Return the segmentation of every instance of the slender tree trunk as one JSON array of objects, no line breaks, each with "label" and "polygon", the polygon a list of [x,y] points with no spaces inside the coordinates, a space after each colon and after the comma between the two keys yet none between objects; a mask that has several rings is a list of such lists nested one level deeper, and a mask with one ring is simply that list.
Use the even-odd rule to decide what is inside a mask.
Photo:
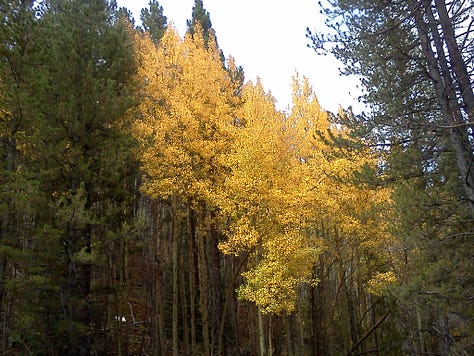
[{"label": "slender tree trunk", "polygon": [[196,334],[196,310],[195,306],[196,287],[196,253],[195,226],[194,215],[192,211],[189,202],[187,205],[187,226],[188,232],[189,254],[188,258],[189,268],[189,286],[190,320],[191,352],[193,355],[197,355]]},{"label": "slender tree trunk", "polygon": [[[3,353],[6,353],[8,346],[8,339],[9,335],[8,330],[8,315],[5,304],[6,290],[5,286],[7,269],[8,262],[6,257],[2,256],[0,262],[0,314],[2,317],[2,345]],[[7,172],[13,172],[16,164],[16,143],[15,134],[18,129],[19,124],[12,118],[10,137],[7,139],[8,145],[6,157],[7,165],[6,163]],[[7,238],[10,230],[11,218],[11,213],[8,207],[0,219],[0,244],[3,244]],[[10,202],[4,202],[9,205]]]},{"label": "slender tree trunk", "polygon": [[210,320],[212,333],[211,334],[211,343],[212,353],[217,352],[221,319],[223,307],[222,302],[222,295],[223,287],[221,281],[221,253],[218,248],[219,240],[219,235],[217,227],[215,225],[216,218],[214,213],[210,213],[209,241],[208,245],[209,257],[209,273],[210,303],[211,308],[210,313]]},{"label": "slender tree trunk", "polygon": [[[4,306],[4,302],[6,298],[6,292],[5,288],[6,274],[7,259],[2,257],[0,260],[0,309],[2,337],[2,353],[5,354],[8,346],[8,315],[6,306]],[[2,225],[2,230],[4,229]],[[2,234],[3,235],[3,230]]]},{"label": "slender tree trunk", "polygon": [[115,295],[115,313],[114,319],[115,317],[114,324],[115,338],[116,352],[117,356],[122,356],[122,320],[120,304],[121,302],[119,295],[120,292],[116,292]]},{"label": "slender tree trunk", "polygon": [[415,306],[416,314],[417,327],[418,343],[417,354],[421,354],[420,355],[425,353],[425,346],[424,333],[422,332],[423,328],[422,316],[421,315],[420,309],[418,304],[417,302]]},{"label": "slender tree trunk", "polygon": [[157,231],[158,225],[158,203],[150,201],[146,203],[147,209],[147,214],[151,222],[150,231],[145,232],[146,240],[145,247],[145,256],[147,257],[146,264],[148,274],[147,277],[148,285],[147,283],[151,307],[150,319],[151,335],[151,349],[153,356],[158,356],[159,348],[159,326],[158,296],[157,285],[159,280],[158,277],[158,268],[157,243],[158,235]]},{"label": "slender tree trunk", "polygon": [[[445,7],[444,1],[435,2],[438,9],[441,8],[440,19],[444,18],[446,22],[443,27],[445,36],[445,42],[441,37],[438,31],[438,22],[435,18],[431,6],[426,6],[425,10],[436,50],[440,71],[440,76],[444,83],[444,87],[445,97],[447,101],[447,116],[451,119],[453,127],[449,129],[451,134],[462,146],[464,152],[463,157],[463,161],[459,163],[466,172],[463,181],[468,198],[472,204],[472,200],[468,195],[474,192],[473,146],[469,141],[469,136],[473,136],[474,120],[474,95],[470,86],[466,67],[454,37],[454,32]],[[463,105],[459,104],[458,96],[456,92],[457,87],[465,104],[464,109],[468,114],[468,125],[463,117],[462,111]],[[451,57],[450,64],[448,64],[448,57],[445,52],[445,48],[444,43],[447,43],[448,51]],[[462,63],[453,64],[453,57]],[[459,80],[460,75],[464,78]]]},{"label": "slender tree trunk", "polygon": [[460,93],[463,100],[465,109],[471,126],[474,124],[474,93],[466,63],[463,57],[460,49],[456,41],[456,37],[453,25],[453,21],[449,18],[445,0],[436,0],[435,3],[449,54],[451,66]]},{"label": "slender tree trunk", "polygon": [[173,356],[179,356],[179,337],[178,333],[179,305],[179,287],[178,282],[179,278],[178,263],[179,235],[178,230],[178,226],[177,205],[176,198],[173,198],[172,207],[172,231],[171,235],[172,241],[172,285],[173,283],[172,291],[173,295],[172,318],[172,342]]},{"label": "slender tree trunk", "polygon": [[208,307],[209,303],[209,293],[210,291],[207,256],[205,238],[205,232],[204,214],[205,210],[203,207],[203,211],[199,213],[197,237],[198,245],[198,258],[199,262],[198,264],[199,276],[200,298],[200,308],[202,323],[202,331],[205,354],[206,356],[210,356],[211,352],[211,347],[209,329],[209,311]]},{"label": "slender tree trunk", "polygon": [[273,329],[272,317],[273,316],[269,315],[268,320],[268,356],[272,356],[273,354],[273,336],[272,327]]},{"label": "slender tree trunk", "polygon": [[297,346],[297,354],[299,355],[303,355],[305,354],[304,335],[304,323],[305,325],[303,313],[301,309],[301,303],[297,308],[296,317],[297,323],[297,341],[298,339]]},{"label": "slender tree trunk", "polygon": [[187,292],[186,288],[187,286],[185,273],[187,269],[185,267],[185,258],[186,256],[185,251],[187,251],[188,244],[187,235],[180,233],[180,245],[178,253],[179,275],[180,292],[181,304],[181,314],[183,329],[183,355],[189,355],[190,345],[190,324]]},{"label": "slender tree trunk", "polygon": [[151,230],[148,234],[147,253],[148,258],[149,278],[150,282],[149,286],[150,290],[151,306],[151,339],[152,353],[154,356],[165,355],[166,350],[165,346],[166,342],[164,323],[163,306],[162,283],[161,258],[160,252],[161,250],[161,243],[163,236],[164,213],[165,207],[161,202],[155,201],[150,202],[151,207],[149,211],[152,224]]},{"label": "slender tree trunk", "polygon": [[319,345],[320,341],[319,330],[319,316],[317,312],[316,301],[316,287],[312,286],[311,289],[310,303],[311,327],[312,350],[312,356],[319,356]]},{"label": "slender tree trunk", "polygon": [[222,311],[221,320],[219,330],[217,355],[223,355],[223,347],[225,347],[223,340],[224,331],[225,323],[225,318],[227,311],[229,303],[230,304],[234,290],[235,290],[236,280],[241,270],[248,259],[248,255],[246,255],[242,260],[237,269],[233,274],[232,282],[231,282],[226,294],[225,301]]},{"label": "slender tree trunk", "polygon": [[266,349],[264,325],[263,321],[263,317],[260,306],[259,308],[258,306],[258,312],[257,310],[258,316],[258,323],[259,347],[260,345],[259,352],[259,356],[267,356]]},{"label": "slender tree trunk", "polygon": [[346,301],[347,310],[349,321],[351,341],[351,345],[353,345],[357,342],[358,338],[358,332],[355,317],[355,310],[353,297],[352,292],[353,288],[351,268],[345,269],[343,279],[345,276],[345,280],[342,285],[344,290]]},{"label": "slender tree trunk", "polygon": [[[122,269],[123,277],[121,288],[122,288],[122,297],[124,302],[127,302],[129,294],[129,286],[130,282],[129,267],[128,244],[128,239],[124,238],[120,238],[121,246],[121,258],[123,265]],[[124,348],[124,352],[127,356],[129,352],[129,344],[130,334],[129,336],[130,328],[126,326],[125,331]],[[132,322],[131,318],[132,316],[130,312],[130,316],[124,309],[123,314],[124,316],[127,315],[126,322],[131,323]],[[89,276],[91,271],[88,271]]]},{"label": "slender tree trunk", "polygon": [[[377,324],[376,323],[376,310],[373,296],[372,295],[367,293],[366,295],[367,301],[366,303],[368,308],[370,308],[369,312],[370,314],[370,322],[372,326]],[[378,356],[380,353],[380,343],[379,339],[383,339],[383,335],[379,335],[379,334],[378,330],[374,330],[373,335],[373,342]]]},{"label": "slender tree trunk", "polygon": [[289,356],[293,355],[292,347],[291,328],[291,324],[290,326],[291,321],[291,317],[288,315],[286,315],[284,319],[286,331],[285,329],[286,338],[286,342],[287,354]]},{"label": "slender tree trunk", "polygon": [[384,316],[369,329],[352,347],[350,351],[348,352],[346,356],[351,356],[355,351],[356,355],[358,355],[364,353],[362,352],[357,352],[357,350],[362,343],[374,332],[375,332],[378,327],[383,323],[390,313],[390,311],[387,311]]}]

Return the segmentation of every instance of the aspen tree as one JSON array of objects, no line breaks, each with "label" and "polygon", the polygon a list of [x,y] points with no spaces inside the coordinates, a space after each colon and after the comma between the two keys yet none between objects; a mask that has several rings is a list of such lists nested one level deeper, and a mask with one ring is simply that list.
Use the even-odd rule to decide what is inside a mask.
[{"label": "aspen tree", "polygon": [[[369,206],[379,206],[386,198],[386,194],[357,186],[352,180],[353,174],[367,165],[375,166],[376,161],[370,152],[350,152],[329,144],[332,135],[347,135],[344,129],[330,123],[328,114],[321,109],[307,80],[295,76],[294,81],[294,105],[289,115],[285,116],[276,112],[271,97],[265,94],[260,84],[245,86],[243,92],[244,103],[238,117],[239,126],[237,144],[233,154],[228,157],[229,166],[233,168],[232,173],[227,179],[227,195],[222,210],[232,218],[227,241],[221,244],[221,248],[225,253],[238,255],[250,252],[248,268],[243,274],[246,282],[238,290],[240,298],[255,302],[263,313],[290,313],[294,311],[300,284],[304,281],[313,287],[319,276],[313,274],[313,266],[317,265],[319,251],[323,251],[322,258],[330,253],[339,256],[339,273],[347,273],[341,248],[346,244],[356,246],[362,243],[376,250],[379,240],[383,247],[387,242],[379,216],[372,221],[362,218]],[[352,297],[347,295],[348,323],[355,325]],[[307,330],[300,329],[301,340]],[[347,242],[339,245],[340,237]],[[353,330],[353,340],[358,338]],[[346,287],[348,293],[353,284]],[[359,252],[348,250],[353,255]],[[298,349],[305,349],[302,343]]]},{"label": "aspen tree", "polygon": [[[377,263],[390,263],[390,256],[384,252],[392,244],[382,212],[390,210],[389,190],[385,189],[372,188],[356,177],[366,171],[373,175],[377,165],[377,155],[359,143],[359,149],[352,149],[346,145],[350,136],[350,131],[342,125],[330,121],[328,115],[322,111],[306,79],[301,80],[295,76],[293,107],[288,119],[290,129],[289,138],[302,161],[300,173],[312,188],[307,189],[306,209],[310,208],[307,225],[312,228],[313,238],[318,241],[323,252],[316,267],[317,276],[321,278],[323,287],[329,284],[340,286],[342,293],[338,308],[344,330],[341,334],[343,340],[349,335],[351,339],[344,340],[344,347],[349,349],[351,344],[356,344],[361,331],[357,327],[360,323],[359,318],[370,310],[371,306],[365,306],[365,285],[378,271]],[[326,280],[325,275],[326,271],[318,266],[330,265],[336,280]],[[331,346],[332,342],[325,340],[324,344]],[[322,309],[330,315],[331,311]]]},{"label": "aspen tree", "polygon": [[238,144],[233,155],[229,156],[229,166],[233,167],[232,175],[226,181],[228,195],[225,200],[224,210],[231,218],[232,222],[226,242],[221,244],[221,248],[225,253],[238,255],[242,253],[250,253],[249,268],[243,275],[247,282],[238,289],[240,297],[256,303],[263,313],[274,313],[291,312],[294,308],[296,288],[299,283],[311,280],[311,268],[317,254],[315,248],[309,244],[301,229],[302,222],[294,207],[297,182],[291,179],[291,174],[299,163],[299,159],[292,152],[291,144],[285,141],[286,130],[283,116],[275,110],[273,99],[265,93],[260,83],[255,85],[247,84],[243,89],[243,104],[239,117]]},{"label": "aspen tree", "polygon": [[[217,346],[217,332],[220,321],[220,266],[217,247],[218,231],[215,211],[217,194],[223,181],[225,172],[220,161],[230,146],[233,116],[234,86],[221,61],[220,53],[211,33],[206,48],[202,34],[198,31],[182,40],[170,26],[156,48],[146,36],[138,39],[142,62],[140,73],[144,83],[144,99],[141,105],[141,119],[136,126],[136,132],[143,144],[143,167],[146,174],[146,179],[143,189],[151,197],[164,200],[176,199],[179,205],[186,205],[188,244],[191,248],[190,254],[196,253],[193,246],[197,248],[197,266],[189,266],[197,269],[199,277],[199,292],[203,342],[206,354],[210,354],[212,348]],[[191,341],[196,338],[191,334]]]}]

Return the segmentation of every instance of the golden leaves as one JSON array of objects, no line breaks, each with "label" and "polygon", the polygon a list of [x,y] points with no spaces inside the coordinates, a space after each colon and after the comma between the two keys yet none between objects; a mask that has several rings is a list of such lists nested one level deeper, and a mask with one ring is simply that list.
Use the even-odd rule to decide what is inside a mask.
[{"label": "golden leaves", "polygon": [[206,49],[198,32],[181,40],[174,29],[170,26],[157,47],[146,35],[136,37],[136,44],[140,57],[139,75],[143,84],[143,99],[139,108],[140,117],[135,126],[136,135],[142,143],[144,150],[142,162],[147,176],[143,190],[154,197],[167,197],[174,194],[183,197],[197,197],[206,200],[215,188],[215,184],[219,179],[221,167],[218,157],[228,149],[231,137],[230,130],[232,118],[232,85],[215,49]]},{"label": "golden leaves", "polygon": [[308,191],[308,183],[297,173],[301,163],[288,139],[290,130],[285,129],[286,121],[285,116],[275,110],[273,98],[265,93],[260,83],[255,84],[249,83],[242,88],[243,104],[237,116],[243,125],[238,127],[236,144],[227,159],[230,169],[225,181],[225,193],[221,200],[223,209],[231,221],[227,240],[219,246],[224,253],[233,254],[250,253],[252,262],[247,270],[243,275],[246,282],[238,290],[239,297],[253,302],[260,306],[265,313],[290,313],[294,308],[298,284],[313,282],[312,269],[318,255],[318,249],[304,232],[306,215],[302,214],[301,204],[306,198]]},{"label": "golden leaves", "polygon": [[[166,199],[174,196],[190,204],[205,202],[226,224],[225,239],[218,246],[224,254],[250,256],[247,271],[242,274],[246,282],[238,290],[239,297],[255,303],[268,313],[289,313],[293,311],[298,288],[301,283],[315,284],[317,280],[313,275],[313,268],[324,244],[326,249],[332,249],[326,231],[333,229],[367,249],[380,250],[386,236],[378,215],[381,204],[387,200],[388,194],[357,186],[351,181],[352,173],[365,165],[374,165],[376,161],[370,151],[344,152],[328,143],[332,135],[347,135],[343,129],[331,125],[328,114],[322,110],[307,80],[295,76],[293,84],[293,108],[288,115],[275,110],[274,100],[263,88],[259,80],[255,85],[250,82],[243,86],[238,99],[235,95],[235,86],[222,64],[219,51],[211,37],[207,50],[199,32],[182,40],[170,26],[158,47],[146,36],[137,36],[136,45],[140,55],[139,73],[143,98],[134,130],[142,146],[142,166],[146,175],[143,190],[152,197]],[[376,291],[383,281],[375,278],[371,288]],[[235,70],[235,64],[230,60],[231,70]]]},{"label": "golden leaves", "polygon": [[[366,164],[375,166],[376,160],[370,151],[346,151],[330,144],[331,135],[346,135],[344,129],[331,125],[327,113],[323,112],[306,79],[294,78],[293,108],[288,116],[282,115],[275,110],[273,100],[262,88],[260,83],[245,85],[242,93],[244,100],[238,116],[243,125],[238,128],[236,145],[226,160],[232,172],[225,179],[225,195],[221,198],[223,210],[231,220],[227,241],[219,246],[224,253],[233,254],[250,253],[252,263],[244,274],[245,282],[238,290],[239,297],[256,303],[264,312],[273,313],[291,312],[294,308],[298,285],[302,283],[317,283],[311,272],[324,242],[326,249],[334,249],[326,233],[333,230],[367,249],[381,249],[386,236],[377,210],[387,195],[356,184],[353,180],[354,172],[363,168]],[[343,251],[333,251],[337,254]]]},{"label": "golden leaves", "polygon": [[389,271],[387,272],[377,272],[372,279],[368,281],[367,288],[368,292],[373,295],[380,297],[386,293],[389,287],[396,283],[396,277],[393,271]]},{"label": "golden leaves", "polygon": [[317,280],[312,277],[312,268],[318,255],[318,250],[310,245],[302,235],[298,234],[294,231],[287,231],[289,232],[271,236],[264,244],[264,252],[262,257],[254,268],[242,274],[247,282],[239,288],[238,293],[239,297],[254,302],[261,307],[263,313],[291,313],[295,307],[297,288],[301,283],[316,284]]}]

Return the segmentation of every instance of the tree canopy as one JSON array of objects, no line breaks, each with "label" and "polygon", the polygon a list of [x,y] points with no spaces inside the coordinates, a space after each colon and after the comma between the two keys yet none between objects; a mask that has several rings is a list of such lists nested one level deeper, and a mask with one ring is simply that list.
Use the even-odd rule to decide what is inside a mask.
[{"label": "tree canopy", "polygon": [[323,110],[308,79],[295,73],[292,83],[292,104],[287,111],[277,111],[274,98],[258,79],[251,82],[233,57],[224,58],[203,1],[196,0],[183,38],[167,20],[165,8],[153,0],[140,13],[141,25],[135,26],[132,12],[107,0],[0,1],[0,354],[70,355],[252,355],[473,354],[473,189],[472,2],[418,1],[328,1],[324,10],[328,26],[308,35],[317,51],[329,51],[346,64],[343,72],[360,76],[367,111],[359,116],[342,108],[336,114]]}]

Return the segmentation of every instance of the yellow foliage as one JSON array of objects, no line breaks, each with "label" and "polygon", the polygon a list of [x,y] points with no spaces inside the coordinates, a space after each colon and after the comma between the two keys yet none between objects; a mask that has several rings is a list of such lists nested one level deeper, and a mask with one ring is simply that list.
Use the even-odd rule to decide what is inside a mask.
[{"label": "yellow foliage", "polygon": [[253,228],[247,218],[243,218],[232,224],[232,228],[228,233],[228,241],[220,243],[219,248],[223,253],[228,254],[239,255],[243,251],[247,251],[251,250],[256,247],[260,240],[260,234],[254,227]]},{"label": "yellow foliage", "polygon": [[312,277],[312,268],[318,255],[318,250],[310,246],[304,237],[293,231],[288,233],[278,234],[270,237],[264,244],[264,250],[263,255],[257,263],[256,267],[242,274],[247,282],[239,288],[238,293],[239,298],[252,301],[261,307],[263,313],[291,313],[295,307],[297,288],[301,283],[308,283],[314,285],[318,281]]},{"label": "yellow foliage", "polygon": [[245,282],[238,290],[239,297],[256,303],[266,313],[280,313],[293,311],[299,283],[315,282],[311,271],[323,246],[327,250],[339,255],[326,232],[336,230],[340,236],[352,240],[349,244],[381,252],[388,237],[379,215],[381,206],[387,202],[388,191],[375,191],[364,186],[357,186],[352,180],[353,173],[366,165],[375,166],[376,158],[369,150],[353,152],[341,150],[329,144],[330,135],[347,135],[344,129],[331,124],[327,113],[322,110],[307,80],[295,76],[293,84],[293,107],[289,115],[285,116],[275,110],[273,98],[265,93],[259,81],[256,85],[249,83],[242,89],[243,104],[238,114],[240,124],[236,134],[235,146],[225,160],[231,172],[225,179],[225,191],[220,199],[222,210],[231,220],[227,241],[220,244],[221,252],[238,255],[246,252],[252,255],[252,263],[244,274]]},{"label": "yellow foliage", "polygon": [[385,294],[388,288],[396,282],[396,277],[393,271],[386,272],[377,272],[373,278],[367,283],[367,289],[369,293],[379,297]]},{"label": "yellow foliage", "polygon": [[142,101],[139,109],[140,117],[135,126],[135,134],[142,144],[143,149],[142,160],[143,168],[146,174],[143,190],[151,196],[165,198],[175,195],[185,200],[189,198],[205,200],[214,199],[218,183],[222,179],[220,156],[228,150],[232,138],[233,100],[233,87],[227,73],[223,67],[217,49],[213,47],[211,40],[208,50],[204,46],[202,35],[197,31],[193,37],[189,36],[182,40],[170,25],[157,47],[147,35],[137,35],[135,40],[140,59],[139,77],[142,84]]},{"label": "yellow foliage", "polygon": [[263,312],[276,313],[291,312],[294,308],[298,284],[314,282],[312,270],[318,254],[318,249],[303,231],[305,227],[301,206],[307,195],[309,188],[308,182],[301,179],[297,171],[301,163],[288,139],[287,121],[284,115],[276,111],[273,98],[266,93],[258,80],[257,84],[249,83],[242,90],[243,104],[238,113],[239,125],[236,135],[236,144],[225,160],[232,172],[225,179],[225,192],[220,200],[222,209],[231,220],[227,241],[220,245],[222,252],[229,254],[251,253],[253,263],[243,275],[247,282],[238,289],[239,296],[260,306]]},{"label": "yellow foliage", "polygon": [[[388,235],[379,217],[382,205],[387,204],[389,193],[358,186],[351,182],[352,173],[367,165],[375,165],[376,159],[370,151],[346,152],[328,144],[331,135],[347,135],[343,128],[331,125],[328,114],[322,110],[307,80],[295,76],[293,83],[293,108],[288,115],[276,111],[274,99],[266,93],[259,81],[245,84],[238,99],[235,95],[236,87],[228,74],[237,69],[231,58],[229,73],[223,67],[218,48],[212,38],[207,49],[198,28],[194,35],[181,39],[170,25],[158,46],[146,35],[136,35],[135,43],[139,54],[139,79],[142,84],[142,100],[134,130],[135,135],[142,145],[142,165],[145,175],[144,192],[155,198],[176,197],[182,201],[194,203],[203,202],[216,209],[227,223],[226,239],[218,245],[223,253],[235,255],[248,254],[251,261],[244,275],[245,283],[238,289],[239,297],[256,303],[266,313],[291,313],[294,309],[298,287],[302,283],[316,283],[313,268],[323,244],[328,251],[333,247],[326,231],[334,230],[363,248],[382,251]],[[378,278],[371,289],[376,290]]]}]

